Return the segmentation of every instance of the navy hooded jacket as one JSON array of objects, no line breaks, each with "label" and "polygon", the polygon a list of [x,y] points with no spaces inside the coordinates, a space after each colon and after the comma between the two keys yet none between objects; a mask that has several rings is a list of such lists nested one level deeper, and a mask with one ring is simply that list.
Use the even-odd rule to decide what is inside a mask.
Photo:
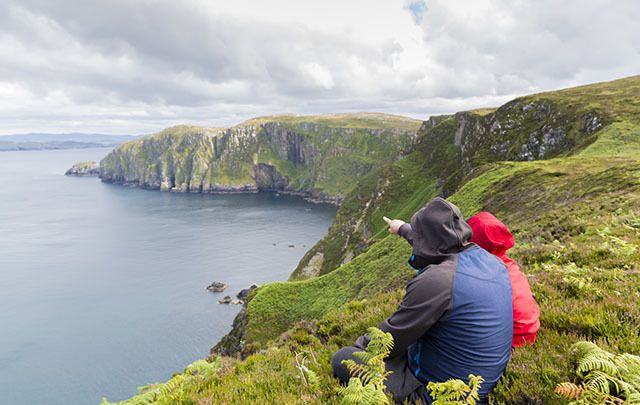
[{"label": "navy hooded jacket", "polygon": [[408,356],[409,369],[423,383],[444,381],[455,378],[467,381],[469,374],[482,376],[484,380],[480,392],[480,400],[484,402],[504,371],[509,360],[513,331],[513,312],[510,279],[505,265],[496,257],[470,242],[472,232],[456,206],[441,198],[436,198],[413,216],[410,224],[403,225],[398,233],[413,245],[413,253],[424,266],[408,284],[405,295],[398,309],[378,327],[394,336],[394,347],[389,359],[399,356]]}]

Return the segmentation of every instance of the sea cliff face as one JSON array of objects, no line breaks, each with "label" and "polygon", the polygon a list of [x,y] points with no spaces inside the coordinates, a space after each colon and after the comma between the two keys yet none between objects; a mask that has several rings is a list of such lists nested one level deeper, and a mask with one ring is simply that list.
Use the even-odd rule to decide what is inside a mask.
[{"label": "sea cliff face", "polygon": [[87,177],[95,177],[99,176],[100,172],[98,163],[94,161],[83,161],[75,164],[69,169],[65,173],[66,176]]},{"label": "sea cliff face", "polygon": [[143,188],[177,192],[222,193],[273,191],[303,195],[313,200],[340,204],[346,193],[356,185],[358,178],[405,155],[412,146],[421,121],[381,114],[341,114],[335,115],[300,117],[289,116],[258,118],[230,128],[212,129],[189,126],[180,126],[166,129],[159,133],[126,143],[115,149],[100,162],[100,176],[103,182],[124,184]]}]

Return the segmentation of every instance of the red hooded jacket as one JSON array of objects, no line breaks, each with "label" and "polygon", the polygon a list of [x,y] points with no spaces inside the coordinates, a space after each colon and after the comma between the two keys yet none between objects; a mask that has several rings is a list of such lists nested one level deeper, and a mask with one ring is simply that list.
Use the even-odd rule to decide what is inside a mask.
[{"label": "red hooded jacket", "polygon": [[539,318],[540,310],[532,294],[526,275],[522,273],[517,263],[506,255],[507,250],[514,246],[514,238],[506,226],[494,216],[487,212],[480,212],[468,220],[473,232],[471,241],[498,257],[504,262],[508,270],[512,287],[513,316],[514,320],[514,334],[512,342],[513,347],[522,346],[526,343],[533,344],[540,325]]}]

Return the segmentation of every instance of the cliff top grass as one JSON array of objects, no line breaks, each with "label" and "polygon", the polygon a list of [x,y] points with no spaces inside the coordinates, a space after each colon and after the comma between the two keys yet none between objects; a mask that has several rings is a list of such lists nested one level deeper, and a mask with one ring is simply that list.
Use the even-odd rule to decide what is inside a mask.
[{"label": "cliff top grass", "polygon": [[614,121],[630,121],[636,124],[640,123],[640,75],[638,75],[611,81],[575,87],[560,90],[545,92],[523,97],[523,99],[540,100],[549,100],[567,107],[577,107],[584,111],[591,110],[601,111]]},{"label": "cliff top grass", "polygon": [[315,115],[290,115],[286,114],[253,118],[238,125],[238,126],[249,125],[258,125],[270,122],[278,122],[289,124],[298,125],[302,123],[311,123],[324,126],[344,128],[361,128],[384,129],[390,129],[410,131],[417,131],[420,127],[423,121],[407,117],[390,114],[371,112],[359,112],[355,113],[339,113]]}]

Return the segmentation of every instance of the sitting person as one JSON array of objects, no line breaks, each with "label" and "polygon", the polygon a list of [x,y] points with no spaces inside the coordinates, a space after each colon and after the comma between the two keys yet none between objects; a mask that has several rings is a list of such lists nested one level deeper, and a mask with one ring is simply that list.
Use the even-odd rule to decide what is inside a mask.
[{"label": "sitting person", "polygon": [[[417,270],[417,274],[407,285],[405,295],[397,310],[378,326],[382,331],[390,333],[394,339],[393,349],[385,361],[386,368],[391,372],[385,385],[396,401],[427,404],[433,402],[425,386],[429,382],[441,382],[451,379],[467,380],[471,373],[485,378],[480,390],[480,403],[484,403],[505,369],[510,357],[513,328],[511,285],[505,265],[494,256],[470,242],[472,231],[456,206],[441,198],[436,198],[412,216],[411,224],[385,218],[390,232],[404,237],[413,247],[413,254],[408,263]],[[349,372],[341,361],[354,358],[353,353],[365,349],[369,341],[366,334],[357,339],[355,346],[342,348],[334,354],[332,364],[335,375],[345,384],[349,379]]]},{"label": "sitting person", "polygon": [[512,348],[534,343],[540,324],[539,320],[540,310],[532,294],[526,275],[521,272],[517,262],[508,257],[506,253],[514,244],[514,238],[506,226],[494,216],[487,212],[480,212],[468,220],[473,232],[472,241],[504,262],[508,270],[512,288],[514,331]]}]

